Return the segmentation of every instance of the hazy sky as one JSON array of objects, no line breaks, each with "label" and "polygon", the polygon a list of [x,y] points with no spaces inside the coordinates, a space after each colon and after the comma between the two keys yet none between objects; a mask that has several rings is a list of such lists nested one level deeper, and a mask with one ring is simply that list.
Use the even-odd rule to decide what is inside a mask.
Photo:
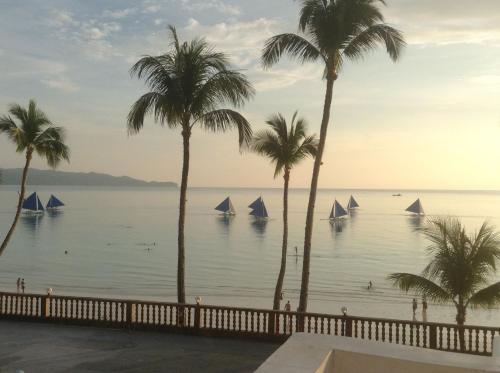
[{"label": "hazy sky", "polygon": [[[143,83],[129,77],[128,68],[143,54],[162,54],[168,47],[166,25],[175,24],[182,40],[203,35],[220,50],[230,54],[235,67],[246,71],[257,90],[257,96],[242,110],[255,129],[261,129],[267,115],[279,111],[289,118],[296,109],[308,120],[310,132],[319,132],[324,86],[319,65],[309,64],[303,66],[285,61],[269,71],[262,71],[259,61],[263,40],[279,32],[297,31],[298,2],[291,0],[79,0],[0,0],[0,113],[5,113],[10,102],[25,104],[33,97],[54,122],[67,128],[69,144],[72,150],[71,164],[61,166],[62,170],[103,172],[146,179],[180,181],[181,139],[180,132],[157,126],[150,119],[139,136],[127,137],[125,121],[130,105],[145,91]],[[346,65],[336,85],[330,125],[320,182],[321,187],[485,189],[500,189],[500,0],[387,0],[386,21],[405,32],[408,46],[400,63],[393,64],[383,52],[374,53],[361,62]],[[281,186],[282,179],[273,180],[273,169],[265,159],[238,151],[236,132],[216,136],[198,129],[192,136],[190,186]],[[21,167],[24,161],[4,136],[0,136],[0,167]],[[291,187],[308,187],[313,162],[308,161],[293,171]],[[35,160],[34,167],[47,168],[43,162]]]}]

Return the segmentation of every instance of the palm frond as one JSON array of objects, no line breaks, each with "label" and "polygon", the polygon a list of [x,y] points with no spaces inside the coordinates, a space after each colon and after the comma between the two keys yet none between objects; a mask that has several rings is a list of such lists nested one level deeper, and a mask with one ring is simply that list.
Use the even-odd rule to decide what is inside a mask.
[{"label": "palm frond", "polygon": [[302,63],[310,61],[315,61],[322,57],[324,61],[326,60],[317,47],[304,38],[298,35],[290,33],[288,33],[277,35],[272,37],[265,42],[265,44],[262,55],[262,63],[265,68],[269,68],[278,62],[282,55],[286,54],[290,57],[298,60]]},{"label": "palm frond", "polygon": [[243,146],[249,145],[252,138],[252,130],[250,124],[243,115],[233,110],[227,109],[217,109],[219,110],[214,110],[205,114],[198,119],[203,127],[208,130],[215,132],[225,132],[231,129],[236,128],[238,131],[240,147]]},{"label": "palm frond", "polygon": [[168,96],[155,92],[150,92],[141,96],[132,106],[128,115],[127,122],[128,133],[132,135],[138,133],[142,128],[144,124],[144,120],[147,115],[152,113],[156,122],[162,125],[166,124],[170,127],[173,128],[180,124],[182,119],[178,114],[176,103],[171,103]]},{"label": "palm frond", "polygon": [[473,307],[477,307],[490,308],[500,303],[500,282],[497,282],[483,289],[478,291],[469,298],[468,304]]},{"label": "palm frond", "polygon": [[425,295],[432,300],[440,303],[448,302],[453,300],[452,296],[445,290],[437,284],[430,280],[424,277],[408,273],[394,273],[388,276],[388,280],[393,282],[393,284],[401,290],[406,292],[413,291],[418,294]]},{"label": "palm frond", "polygon": [[385,44],[387,52],[393,61],[397,61],[401,55],[403,49],[406,44],[403,36],[401,32],[394,28],[385,24],[377,24],[369,27],[357,34],[351,39],[347,41],[346,45],[344,46],[343,55],[350,59],[355,60],[362,58],[366,53],[371,51],[378,47],[379,44]]},{"label": "palm frond", "polygon": [[62,160],[69,162],[69,155],[70,157],[69,147],[64,143],[65,137],[64,129],[60,127],[49,127],[39,134],[36,138],[34,144],[34,148],[38,155],[46,159],[49,166],[55,169]]}]

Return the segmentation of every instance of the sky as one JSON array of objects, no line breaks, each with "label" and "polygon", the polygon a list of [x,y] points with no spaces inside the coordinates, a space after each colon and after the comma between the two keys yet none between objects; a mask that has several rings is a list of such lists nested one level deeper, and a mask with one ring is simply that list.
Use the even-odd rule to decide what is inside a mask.
[{"label": "sky", "polygon": [[[71,163],[61,165],[60,170],[109,173],[117,176],[126,175],[142,179],[180,182],[183,143],[179,131],[163,128],[149,118],[139,135],[127,136],[126,117],[133,102],[147,90],[142,82],[129,76],[129,68],[143,55],[159,55],[169,50],[167,24],[175,25],[182,40],[202,37],[230,56],[233,67],[244,72],[256,88],[256,96],[241,110],[256,131],[264,128],[266,118],[277,111],[290,119],[296,109],[306,119],[311,133],[319,133],[325,85],[320,64],[300,64],[285,59],[270,70],[262,70],[260,55],[264,41],[276,33],[297,31],[299,1],[288,0],[0,0],[0,113],[6,114],[10,103],[26,104],[33,97],[54,123],[67,128],[67,141],[71,149]],[[500,190],[500,0],[411,0],[387,0],[387,6],[383,9],[387,22],[403,31],[408,44],[400,61],[394,64],[382,49],[368,55],[361,61],[346,64],[334,88],[332,111],[319,185],[323,188],[446,189]],[[273,178],[274,170],[267,160],[254,154],[239,151],[236,132],[213,134],[196,128],[192,136],[190,186],[207,187],[281,187],[282,178]],[[22,167],[24,160],[4,135],[0,135],[0,168]],[[313,161],[307,160],[292,171],[291,187],[309,187]],[[32,167],[47,169],[43,160],[35,159]]]}]

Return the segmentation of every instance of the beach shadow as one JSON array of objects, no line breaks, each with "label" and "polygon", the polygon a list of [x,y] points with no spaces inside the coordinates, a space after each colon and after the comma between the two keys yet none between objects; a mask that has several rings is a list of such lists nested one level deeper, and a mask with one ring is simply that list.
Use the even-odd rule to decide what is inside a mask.
[{"label": "beach shadow", "polygon": [[255,219],[251,224],[252,227],[255,232],[259,235],[264,235],[266,230],[267,224],[267,220],[261,219]]}]

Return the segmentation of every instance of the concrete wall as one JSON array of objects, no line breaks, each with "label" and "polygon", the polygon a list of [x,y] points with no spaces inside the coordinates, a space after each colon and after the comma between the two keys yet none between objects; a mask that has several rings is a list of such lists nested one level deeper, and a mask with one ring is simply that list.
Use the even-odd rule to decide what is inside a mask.
[{"label": "concrete wall", "polygon": [[296,333],[260,366],[256,373],[277,373],[281,372],[292,373],[365,373],[388,373],[393,372],[416,373],[475,373],[500,372],[500,358],[468,355],[457,353],[445,352],[373,341],[360,340],[354,338]]}]

